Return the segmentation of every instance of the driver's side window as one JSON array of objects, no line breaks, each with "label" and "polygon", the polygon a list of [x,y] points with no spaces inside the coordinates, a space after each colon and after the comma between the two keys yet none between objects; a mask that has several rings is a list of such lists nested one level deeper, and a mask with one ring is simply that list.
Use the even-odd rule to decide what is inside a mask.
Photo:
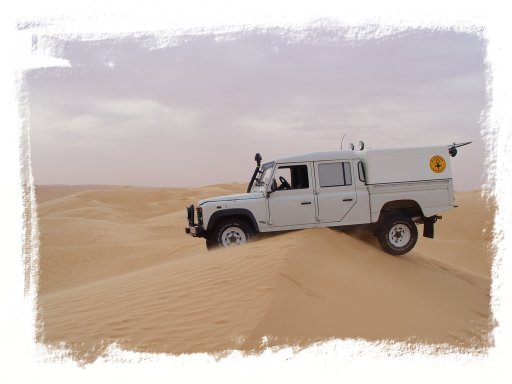
[{"label": "driver's side window", "polygon": [[303,189],[309,189],[309,177],[308,172],[307,165],[295,165],[291,166],[287,165],[285,166],[279,166],[276,171],[274,177],[272,184],[272,190],[280,190]]}]

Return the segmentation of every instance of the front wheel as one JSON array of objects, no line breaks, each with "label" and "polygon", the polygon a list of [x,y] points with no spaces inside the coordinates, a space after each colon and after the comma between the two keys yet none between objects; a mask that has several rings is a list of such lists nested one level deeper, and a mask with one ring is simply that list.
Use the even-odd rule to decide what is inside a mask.
[{"label": "front wheel", "polygon": [[378,234],[378,239],[381,246],[387,253],[398,256],[398,255],[402,255],[410,251],[416,244],[418,237],[417,227],[409,217],[403,214],[393,214],[384,220],[384,221],[380,227]]},{"label": "front wheel", "polygon": [[211,246],[220,246],[227,247],[246,244],[251,239],[254,234],[252,227],[242,220],[236,219],[231,219],[219,223],[215,228],[210,238],[207,242],[207,248],[209,249],[214,248]]}]

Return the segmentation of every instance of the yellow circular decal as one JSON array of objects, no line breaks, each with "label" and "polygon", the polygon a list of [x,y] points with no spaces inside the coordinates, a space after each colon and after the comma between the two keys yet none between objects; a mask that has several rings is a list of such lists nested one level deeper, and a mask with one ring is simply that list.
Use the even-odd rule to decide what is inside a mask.
[{"label": "yellow circular decal", "polygon": [[430,167],[433,172],[437,173],[441,173],[445,170],[446,166],[446,162],[444,158],[443,157],[439,155],[434,155],[430,160]]}]

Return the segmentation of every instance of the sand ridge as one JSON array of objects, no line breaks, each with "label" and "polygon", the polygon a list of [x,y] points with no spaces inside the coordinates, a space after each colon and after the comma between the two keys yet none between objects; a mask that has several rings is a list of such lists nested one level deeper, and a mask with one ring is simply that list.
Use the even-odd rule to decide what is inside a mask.
[{"label": "sand ridge", "polygon": [[484,348],[489,345],[492,320],[490,309],[491,227],[494,207],[481,198],[479,192],[458,193],[456,197],[459,207],[445,214],[436,227],[436,240],[420,238],[416,249],[402,257],[393,257],[381,251],[373,237],[365,234],[322,228],[267,235],[243,247],[207,252],[203,241],[184,235],[185,207],[201,198],[244,191],[245,185],[233,184],[190,189],[122,187],[67,189],[63,186],[37,186],[39,226],[41,235],[38,305],[38,320],[43,324],[38,340],[49,345],[68,344],[80,358],[94,360],[110,341],[130,350],[170,353],[219,352],[232,349],[260,350],[264,336],[269,340],[268,345],[306,344],[333,338],[356,338],[444,344],[466,348]]}]

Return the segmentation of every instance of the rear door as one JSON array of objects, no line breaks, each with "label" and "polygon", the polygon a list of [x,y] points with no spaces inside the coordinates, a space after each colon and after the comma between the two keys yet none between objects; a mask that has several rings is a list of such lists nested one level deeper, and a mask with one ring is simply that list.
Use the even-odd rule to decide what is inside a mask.
[{"label": "rear door", "polygon": [[357,197],[355,185],[353,178],[354,173],[351,160],[339,160],[335,161],[329,161],[315,162],[314,164],[316,187],[315,191],[317,199],[318,215],[318,221],[320,224],[331,223],[340,223],[357,202]]}]

